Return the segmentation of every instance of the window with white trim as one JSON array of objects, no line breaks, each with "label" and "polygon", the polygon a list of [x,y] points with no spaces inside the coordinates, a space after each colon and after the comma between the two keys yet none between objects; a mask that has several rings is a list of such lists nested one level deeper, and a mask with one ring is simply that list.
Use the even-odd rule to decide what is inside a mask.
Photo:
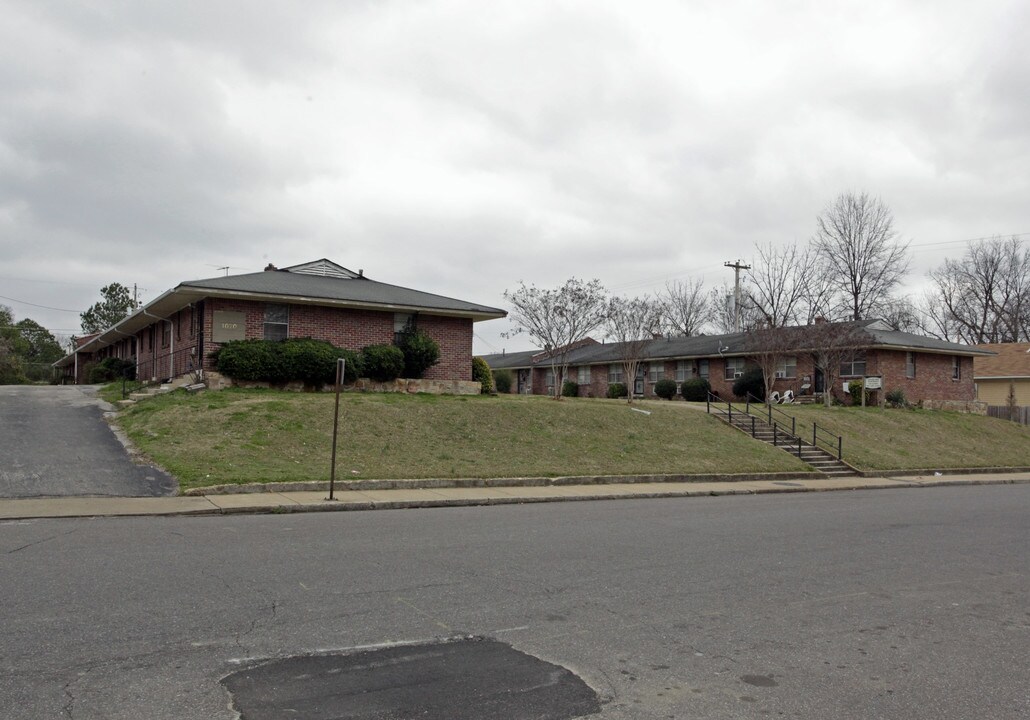
[{"label": "window with white trim", "polygon": [[648,381],[651,383],[655,383],[663,377],[664,373],[664,363],[658,362],[652,362],[648,364]]},{"label": "window with white trim", "polygon": [[577,381],[579,385],[589,385],[591,381],[591,373],[590,366],[584,365],[578,367],[577,376]]},{"label": "window with white trim", "polygon": [[957,356],[952,356],[952,379],[956,380],[961,379],[961,359]]},{"label": "window with white trim", "polygon": [[728,380],[732,380],[739,374],[743,374],[745,367],[745,359],[742,357],[725,358],[725,368],[724,379]]},{"label": "window with white trim", "polygon": [[676,368],[676,382],[682,382],[690,378],[691,364],[689,361],[683,360],[678,360]]},{"label": "window with white trim", "polygon": [[911,352],[906,352],[906,360],[905,373],[906,377],[911,379],[916,377],[916,360],[915,353]]},{"label": "window with white trim", "polygon": [[623,383],[623,369],[622,364],[610,364],[608,374],[608,384]]},{"label": "window with white trim", "polygon": [[289,312],[289,305],[270,303],[265,306],[264,323],[264,339],[272,341],[285,340],[288,336]]},{"label": "window with white trim", "polygon": [[797,377],[797,356],[783,356],[777,361],[777,365],[775,369],[775,378],[792,379]]},{"label": "window with white trim", "polygon": [[840,377],[863,377],[866,373],[866,356],[864,351],[856,351],[851,357],[841,362],[840,369]]}]

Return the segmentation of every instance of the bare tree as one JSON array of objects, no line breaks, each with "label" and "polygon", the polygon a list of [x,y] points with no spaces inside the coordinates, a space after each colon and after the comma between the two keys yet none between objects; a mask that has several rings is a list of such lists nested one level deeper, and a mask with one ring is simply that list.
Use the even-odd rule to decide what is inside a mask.
[{"label": "bare tree", "polygon": [[508,318],[516,327],[505,336],[510,337],[524,332],[546,351],[554,379],[554,398],[560,401],[562,384],[567,374],[569,353],[577,342],[584,340],[591,333],[605,322],[607,293],[598,279],[587,282],[572,278],[558,289],[542,289],[519,282],[517,290],[504,292],[504,299],[513,306]]},{"label": "bare tree", "polygon": [[817,217],[817,229],[813,242],[823,266],[848,309],[848,317],[857,320],[870,316],[885,301],[909,269],[908,246],[898,242],[892,213],[882,201],[865,194],[842,193]]},{"label": "bare tree", "polygon": [[698,335],[708,322],[711,311],[711,297],[705,292],[702,278],[695,281],[675,282],[667,283],[665,292],[658,297],[662,305],[664,326],[669,332],[688,337]]},{"label": "bare tree", "polygon": [[815,366],[823,375],[824,390],[823,394],[826,407],[831,406],[832,389],[840,378],[840,365],[869,343],[869,337],[853,322],[844,322],[838,323],[821,322],[798,329],[799,346],[811,350]]},{"label": "bare tree", "polygon": [[927,311],[937,335],[953,335],[956,339],[970,344],[1030,341],[1030,248],[1024,248],[1017,236],[1006,240],[996,238],[971,244],[963,257],[956,261],[946,259],[942,266],[929,272],[934,287],[927,300]]},{"label": "bare tree", "polygon": [[[734,290],[726,285],[711,289],[709,297],[711,324],[718,333],[727,334],[737,333],[734,309]],[[760,315],[749,299],[749,289],[746,282],[742,280],[740,318],[741,328],[744,332],[748,332],[760,326]]]},{"label": "bare tree", "polygon": [[920,330],[923,324],[920,312],[908,298],[902,297],[893,297],[888,299],[881,305],[880,316],[889,326],[895,330],[906,332],[916,332]]},{"label": "bare tree", "polygon": [[769,403],[776,377],[775,373],[781,362],[790,355],[796,355],[800,344],[805,338],[806,327],[774,327],[754,332],[750,337],[748,346],[751,351],[751,357],[762,371],[765,388],[765,400]]},{"label": "bare tree", "polygon": [[614,297],[609,300],[605,325],[608,337],[617,343],[617,350],[628,386],[627,399],[632,404],[633,390],[632,384],[635,380],[643,351],[649,343],[653,341],[660,328],[663,312],[663,305],[649,296],[629,298]]},{"label": "bare tree", "polygon": [[799,248],[796,242],[779,249],[770,244],[756,247],[759,259],[752,262],[743,291],[748,303],[760,319],[764,327],[772,328],[795,324],[802,318],[808,298],[809,278],[815,274],[816,254],[811,248]]}]

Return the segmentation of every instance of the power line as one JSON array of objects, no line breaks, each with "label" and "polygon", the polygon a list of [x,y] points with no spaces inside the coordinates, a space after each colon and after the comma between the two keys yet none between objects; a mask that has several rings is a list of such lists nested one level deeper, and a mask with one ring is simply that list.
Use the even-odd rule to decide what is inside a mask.
[{"label": "power line", "polygon": [[25,301],[0,295],[0,298],[17,303],[50,310],[80,314],[81,310],[72,310],[52,307],[50,306],[42,305]]}]

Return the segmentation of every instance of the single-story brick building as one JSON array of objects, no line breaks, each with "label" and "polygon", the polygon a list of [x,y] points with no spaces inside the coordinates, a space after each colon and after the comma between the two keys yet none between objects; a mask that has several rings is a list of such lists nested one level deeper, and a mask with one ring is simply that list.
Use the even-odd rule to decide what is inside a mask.
[{"label": "single-story brick building", "polygon": [[110,328],[88,339],[56,364],[69,382],[85,383],[87,365],[110,356],[135,361],[140,380],[164,380],[176,378],[196,370],[212,370],[209,354],[227,341],[249,339],[315,338],[355,351],[369,345],[393,343],[396,334],[411,324],[430,335],[440,346],[440,360],[424,376],[430,380],[470,380],[474,322],[504,317],[505,310],[370,280],[361,270],[356,273],[325,259],[281,269],[268,265],[266,271],[182,282]]},{"label": "single-story brick building", "polygon": [[[882,378],[883,392],[900,389],[910,402],[937,401],[968,402],[976,399],[972,358],[991,355],[991,351],[894,330],[881,320],[866,320],[848,323],[826,323],[826,327],[839,328],[850,337],[854,348],[841,363],[839,380],[830,390],[840,398],[848,381],[858,378],[876,376]],[[568,379],[579,384],[579,396],[605,397],[610,383],[626,383],[638,397],[654,397],[654,384],[661,379],[670,379],[680,383],[696,376],[708,379],[714,392],[725,398],[731,397],[734,380],[755,362],[756,333],[731,334],[689,337],[662,337],[649,341],[641,350],[637,377],[630,383],[624,377],[619,344],[589,341],[569,351]],[[547,395],[554,385],[548,352],[534,350],[483,356],[493,370],[508,369],[514,373],[512,392]],[[811,348],[802,346],[782,353],[775,371],[774,389],[780,393],[790,389],[796,396],[824,392],[824,382]]]}]

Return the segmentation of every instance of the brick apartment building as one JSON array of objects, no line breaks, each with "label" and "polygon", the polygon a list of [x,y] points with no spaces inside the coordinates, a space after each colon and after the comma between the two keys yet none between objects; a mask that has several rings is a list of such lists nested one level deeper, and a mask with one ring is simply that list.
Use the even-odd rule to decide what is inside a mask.
[{"label": "brick apartment building", "polygon": [[112,327],[85,340],[72,353],[56,363],[69,382],[85,383],[87,366],[110,356],[135,361],[140,380],[164,380],[176,378],[198,369],[213,370],[209,354],[227,341],[249,339],[314,338],[356,351],[368,345],[393,343],[396,333],[411,324],[430,335],[440,346],[440,361],[425,373],[428,380],[470,380],[474,322],[504,317],[504,310],[375,281],[324,259],[280,269],[270,265],[262,272],[183,282],[142,307]]},{"label": "brick apartment building", "polygon": [[[990,351],[893,330],[879,319],[826,325],[841,328],[851,335],[854,348],[841,363],[839,379],[829,391],[841,399],[845,394],[844,386],[853,379],[880,376],[884,392],[901,389],[909,401],[973,401],[976,397],[973,374],[973,357],[992,355]],[[604,398],[611,383],[625,383],[638,397],[654,397],[654,383],[663,378],[681,382],[697,376],[708,380],[714,392],[725,399],[733,396],[732,385],[738,376],[755,363],[756,333],[739,333],[723,335],[657,338],[647,343],[641,352],[637,377],[630,382],[624,379],[619,344],[588,341],[570,351],[568,379],[579,384],[579,396]],[[554,384],[547,352],[537,350],[484,356],[492,370],[509,369],[515,374],[511,392],[547,395]],[[823,392],[824,384],[811,348],[803,347],[783,352],[775,374],[774,389],[782,394],[787,389],[800,396]]]}]

